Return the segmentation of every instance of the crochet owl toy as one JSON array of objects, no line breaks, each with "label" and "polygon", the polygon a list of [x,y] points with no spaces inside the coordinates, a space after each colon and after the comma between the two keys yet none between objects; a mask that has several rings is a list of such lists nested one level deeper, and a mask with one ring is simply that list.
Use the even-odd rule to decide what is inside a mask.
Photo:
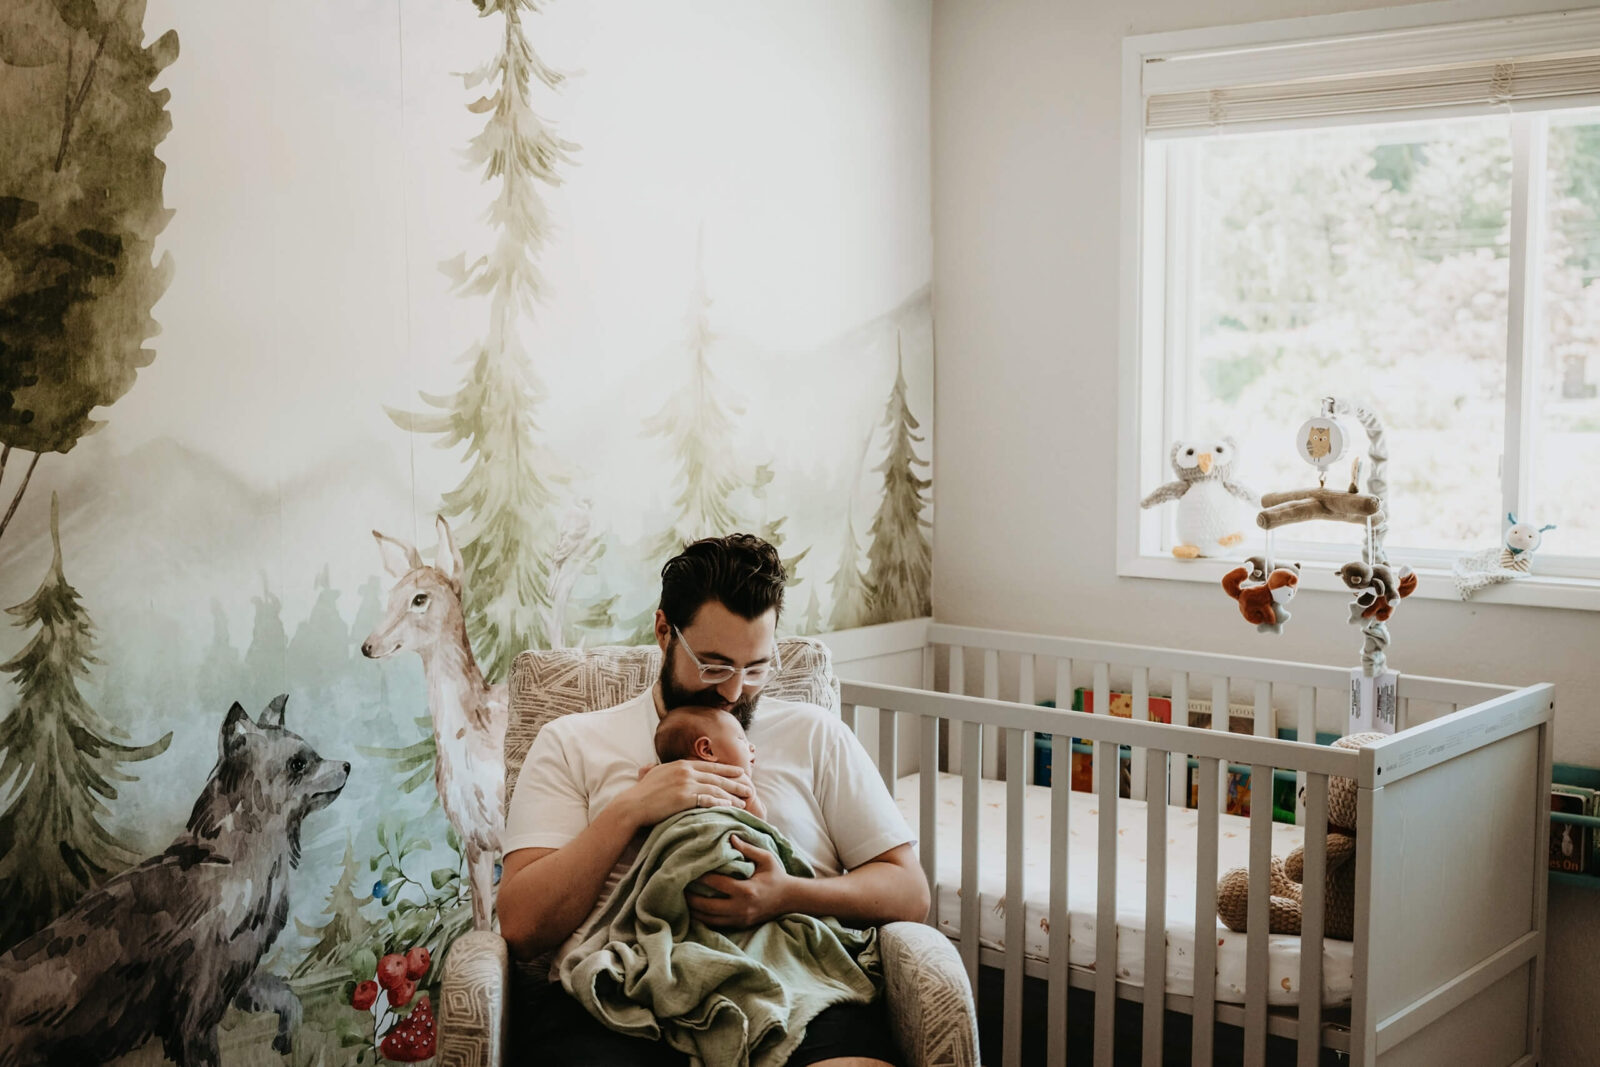
[{"label": "crochet owl toy", "polygon": [[[1351,941],[1354,936],[1356,893],[1356,834],[1358,787],[1353,779],[1337,776],[1329,778],[1324,909],[1324,937]],[[1269,931],[1274,934],[1300,934],[1304,868],[1304,848],[1295,848],[1284,861],[1273,857],[1269,879]],[[1247,932],[1249,877],[1248,868],[1234,868],[1218,879],[1217,912],[1224,925],[1234,932]],[[1378,732],[1347,735],[1332,744],[1335,748],[1358,749],[1386,737]],[[1263,798],[1270,796],[1270,791],[1261,792]]]},{"label": "crochet owl toy", "polygon": [[1169,459],[1178,480],[1163,485],[1144,498],[1140,507],[1147,509],[1170,500],[1178,500],[1177,543],[1172,550],[1174,556],[1185,559],[1221,556],[1244,540],[1244,523],[1237,500],[1257,507],[1260,498],[1253,491],[1235,481],[1232,476],[1237,457],[1237,445],[1233,438],[1225,437],[1220,440],[1203,442],[1179,441],[1172,446]]}]

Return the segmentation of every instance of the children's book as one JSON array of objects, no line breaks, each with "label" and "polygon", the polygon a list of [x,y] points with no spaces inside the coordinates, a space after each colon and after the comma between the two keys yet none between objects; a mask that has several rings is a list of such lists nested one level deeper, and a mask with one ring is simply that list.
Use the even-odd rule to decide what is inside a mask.
[{"label": "children's book", "polygon": [[[1071,759],[1072,789],[1076,791],[1091,791],[1093,758],[1089,751],[1079,751],[1075,744]],[[1035,736],[1035,784],[1046,785],[1050,783],[1053,764],[1050,735]],[[1230,732],[1250,734],[1254,731],[1254,705],[1234,703],[1229,708]],[[1211,701],[1191,698],[1188,703],[1188,725],[1209,729],[1211,724]],[[1133,718],[1133,702],[1131,693],[1112,691],[1108,697],[1109,713],[1116,717]],[[1172,723],[1172,704],[1169,697],[1150,695],[1148,706],[1151,721]],[[1096,713],[1093,688],[1079,687],[1073,693],[1072,710]],[[1129,796],[1131,788],[1130,770],[1125,758],[1122,762],[1120,795]],[[1046,701],[1043,706],[1055,706],[1054,702]],[[1247,798],[1243,803],[1248,808]]]},{"label": "children's book", "polygon": [[[1587,827],[1551,820],[1549,839],[1549,869],[1572,873],[1581,873],[1590,869],[1591,832]],[[1595,815],[1600,804],[1600,792],[1582,787],[1557,784],[1551,788],[1551,811],[1580,815]]]}]

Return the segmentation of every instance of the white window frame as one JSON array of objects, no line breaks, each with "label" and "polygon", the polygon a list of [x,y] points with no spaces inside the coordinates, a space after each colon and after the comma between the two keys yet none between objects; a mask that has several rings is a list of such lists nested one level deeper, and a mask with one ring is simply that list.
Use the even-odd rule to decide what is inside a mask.
[{"label": "white window frame", "polygon": [[[1600,9],[1573,11],[1532,0],[1450,0],[1407,7],[1129,37],[1123,41],[1122,233],[1118,471],[1118,572],[1121,576],[1215,582],[1234,564],[1224,560],[1176,560],[1167,552],[1165,509],[1140,510],[1142,491],[1167,481],[1166,428],[1184,405],[1182,361],[1188,348],[1173,338],[1189,331],[1184,287],[1173,282],[1188,265],[1167,262],[1168,227],[1182,224],[1192,213],[1173,210],[1173,201],[1193,186],[1170,178],[1180,156],[1144,136],[1144,105],[1151,70],[1164,92],[1204,86],[1209,64],[1225,63],[1231,75],[1246,67],[1264,83],[1283,76],[1286,63],[1305,76],[1552,52],[1577,40],[1600,44]],[[1502,479],[1503,511],[1525,514],[1530,470],[1522,432],[1532,416],[1534,362],[1522,353],[1538,351],[1540,322],[1537,302],[1538,239],[1544,186],[1546,116],[1535,111],[1512,114],[1513,159],[1506,418]],[[1473,602],[1505,603],[1600,611],[1600,559],[1561,556],[1540,551],[1533,575],[1478,591]],[[1417,595],[1455,601],[1449,566],[1454,552],[1403,552],[1422,578]],[[1301,580],[1304,588],[1344,591],[1330,566],[1308,566]],[[1314,414],[1319,397],[1307,395],[1306,414]],[[1165,383],[1158,396],[1145,382]],[[1183,64],[1163,65],[1178,55],[1187,57]],[[1193,254],[1193,242],[1178,241]]]}]

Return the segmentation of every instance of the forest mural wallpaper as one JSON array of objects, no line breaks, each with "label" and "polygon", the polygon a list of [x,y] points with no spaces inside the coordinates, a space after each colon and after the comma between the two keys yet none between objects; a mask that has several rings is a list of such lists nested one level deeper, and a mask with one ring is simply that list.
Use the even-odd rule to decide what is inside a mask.
[{"label": "forest mural wallpaper", "polygon": [[507,669],[521,648],[640,641],[648,631],[660,564],[688,538],[752,528],[780,545],[794,579],[784,630],[812,633],[927,614],[931,589],[933,347],[928,169],[928,5],[920,0],[545,2],[541,0],[288,0],[249,6],[158,0],[18,0],[0,6],[0,608],[0,982],[0,1063],[338,1064],[427,1061],[435,1043],[433,1003],[452,937],[493,920]]}]

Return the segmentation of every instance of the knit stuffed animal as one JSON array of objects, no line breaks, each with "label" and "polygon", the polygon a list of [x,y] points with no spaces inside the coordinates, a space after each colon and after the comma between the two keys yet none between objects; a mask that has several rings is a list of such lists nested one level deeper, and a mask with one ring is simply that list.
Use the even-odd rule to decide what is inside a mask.
[{"label": "knit stuffed animal", "polygon": [[1185,559],[1221,556],[1244,540],[1243,523],[1238,507],[1239,501],[1255,506],[1259,498],[1253,491],[1234,480],[1233,472],[1238,453],[1236,442],[1229,436],[1215,442],[1177,441],[1171,448],[1169,460],[1177,480],[1164,484],[1142,500],[1141,507],[1147,509],[1172,499],[1179,502],[1176,524],[1178,543],[1172,550],[1174,556]]},{"label": "knit stuffed animal", "polygon": [[1417,588],[1418,578],[1410,568],[1402,565],[1397,571],[1383,564],[1369,564],[1358,561],[1346,564],[1336,573],[1341,580],[1356,596],[1350,607],[1349,623],[1361,624],[1372,618],[1383,623],[1390,618],[1402,598],[1410,596]]},{"label": "knit stuffed animal", "polygon": [[1500,555],[1499,564],[1502,568],[1523,573],[1530,572],[1531,555],[1541,545],[1543,532],[1557,528],[1553,524],[1535,528],[1530,522],[1518,522],[1514,513],[1508,513],[1507,518],[1511,524],[1504,535],[1503,541],[1504,547]]},{"label": "knit stuffed animal", "polygon": [[[1329,778],[1324,909],[1324,936],[1331,939],[1353,940],[1355,922],[1357,786],[1353,779],[1337,776]],[[1269,879],[1269,931],[1274,934],[1300,934],[1304,868],[1304,848],[1296,848],[1284,861],[1273,857]],[[1249,869],[1237,867],[1225,873],[1218,882],[1217,911],[1225,927],[1236,932],[1247,932]],[[1332,747],[1354,750],[1382,739],[1387,735],[1362,732],[1339,739]]]},{"label": "knit stuffed animal", "polygon": [[1252,556],[1241,566],[1227,573],[1220,583],[1229,596],[1237,601],[1242,615],[1247,621],[1256,625],[1258,632],[1280,633],[1291,617],[1287,605],[1297,592],[1300,564],[1275,565],[1269,574],[1263,556]]}]

